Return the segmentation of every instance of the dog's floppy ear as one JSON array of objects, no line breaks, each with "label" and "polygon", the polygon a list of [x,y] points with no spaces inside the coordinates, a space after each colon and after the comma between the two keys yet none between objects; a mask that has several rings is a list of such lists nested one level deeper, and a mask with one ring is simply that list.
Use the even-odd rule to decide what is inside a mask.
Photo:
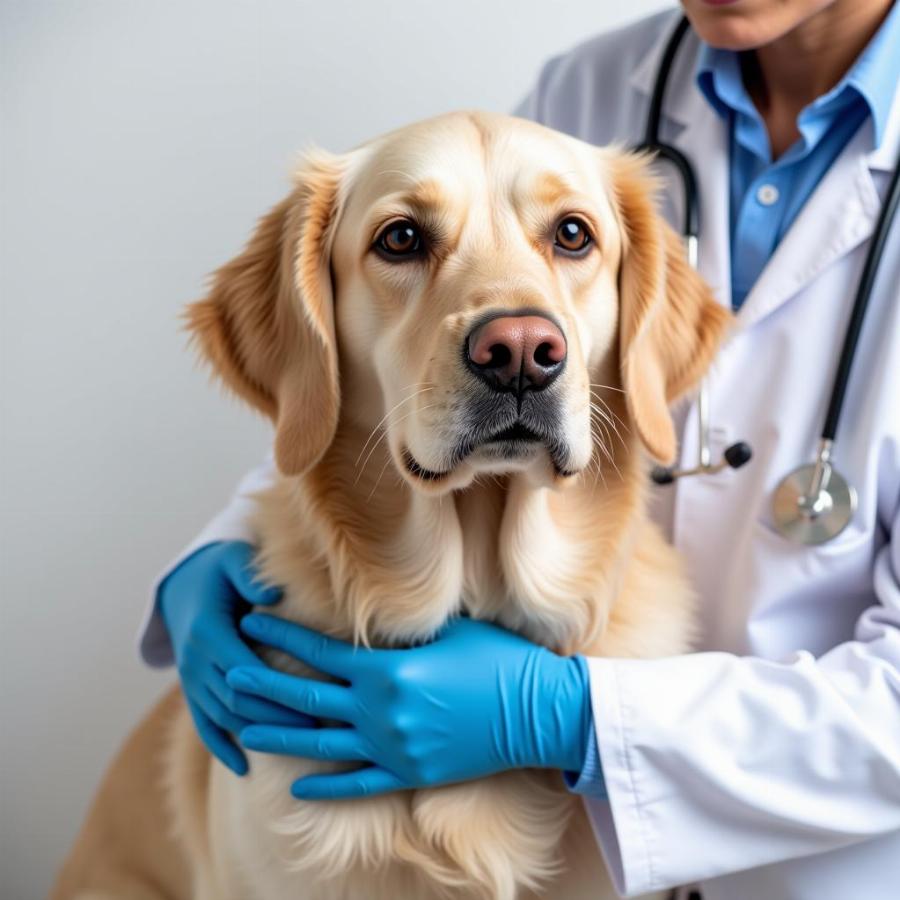
[{"label": "dog's floppy ear", "polygon": [[319,460],[334,436],[339,410],[339,390],[330,263],[330,248],[342,167],[341,158],[318,151],[307,153],[295,178],[295,190],[262,218],[242,253],[215,271],[208,296],[190,305],[186,311],[187,325],[200,351],[227,387],[275,421],[275,460],[285,475],[302,474]]},{"label": "dog's floppy ear", "polygon": [[658,185],[649,172],[647,158],[633,155],[620,155],[612,161],[614,190],[624,235],[619,283],[620,289],[619,341],[621,374],[628,410],[643,444],[656,460],[668,466],[676,460],[677,440],[668,405],[697,384],[710,364],[732,316],[713,296],[709,287],[687,262],[682,240],[658,213],[655,201]]}]

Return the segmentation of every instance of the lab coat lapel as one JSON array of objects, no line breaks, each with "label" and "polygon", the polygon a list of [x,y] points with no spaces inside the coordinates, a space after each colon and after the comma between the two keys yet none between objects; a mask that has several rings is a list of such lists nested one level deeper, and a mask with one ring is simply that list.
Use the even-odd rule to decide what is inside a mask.
[{"label": "lab coat lapel", "polygon": [[858,131],[832,165],[804,205],[751,289],[739,313],[739,324],[748,328],[775,310],[817,278],[831,265],[854,249],[872,234],[880,205],[879,197],[864,149],[871,141],[871,123],[867,122]]}]

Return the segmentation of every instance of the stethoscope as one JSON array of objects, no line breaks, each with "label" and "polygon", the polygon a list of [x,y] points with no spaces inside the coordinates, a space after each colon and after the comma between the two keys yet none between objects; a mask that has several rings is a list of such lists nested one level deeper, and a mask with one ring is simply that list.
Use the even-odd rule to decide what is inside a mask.
[{"label": "stethoscope", "polygon": [[[816,545],[827,542],[842,532],[853,518],[857,504],[857,492],[832,464],[833,448],[849,377],[872,288],[889,231],[900,200],[900,168],[899,164],[894,171],[867,255],[841,351],[815,461],[798,467],[782,479],[773,495],[773,517],[776,528],[785,537],[801,544]],[[685,200],[682,233],[689,262],[696,269],[699,255],[699,210],[697,182],[692,165],[682,152],[658,139],[664,94],[670,71],[679,46],[689,26],[688,19],[682,18],[666,45],[654,84],[643,141],[634,150],[649,152],[673,165],[682,180]],[[725,449],[720,461],[713,463],[711,454],[708,386],[704,380],[698,395],[699,460],[694,468],[678,469],[658,467],[651,475],[655,483],[665,485],[685,476],[717,473],[726,468],[737,469],[749,461],[752,455],[751,446],[742,440]]]}]

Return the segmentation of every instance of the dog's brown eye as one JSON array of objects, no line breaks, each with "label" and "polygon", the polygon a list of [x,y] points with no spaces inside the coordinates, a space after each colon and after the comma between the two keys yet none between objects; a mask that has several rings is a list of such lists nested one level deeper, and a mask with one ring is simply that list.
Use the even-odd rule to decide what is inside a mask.
[{"label": "dog's brown eye", "polygon": [[376,241],[376,245],[384,254],[397,257],[414,255],[419,253],[422,248],[422,237],[417,227],[408,220],[400,220],[392,223],[383,230]]},{"label": "dog's brown eye", "polygon": [[568,217],[558,224],[555,237],[555,245],[565,251],[572,253],[584,250],[592,242],[592,238],[585,224],[579,219],[575,217]]}]

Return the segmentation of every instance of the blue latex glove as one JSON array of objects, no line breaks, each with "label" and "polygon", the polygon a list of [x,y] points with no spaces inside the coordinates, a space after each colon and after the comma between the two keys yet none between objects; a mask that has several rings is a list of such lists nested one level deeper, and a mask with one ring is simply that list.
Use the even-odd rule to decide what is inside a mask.
[{"label": "blue latex glove", "polygon": [[237,622],[249,609],[249,604],[271,605],[281,598],[280,592],[257,581],[252,562],[254,549],[246,542],[219,542],[204,546],[181,563],[164,581],[158,592],[161,615],[169,633],[184,694],[200,738],[211,753],[235,773],[242,775],[249,769],[245,755],[227,733],[236,733],[254,722],[289,725],[311,724],[310,719],[260,699],[237,695],[225,681],[225,671],[234,666],[263,666],[262,662],[248,647],[238,629]]},{"label": "blue latex glove", "polygon": [[581,771],[592,725],[587,666],[582,656],[563,657],[490,623],[465,618],[452,621],[433,642],[410,649],[374,650],[356,647],[271,616],[252,614],[243,620],[242,629],[256,640],[292,654],[316,670],[335,676],[347,684],[326,683],[244,665],[228,672],[227,683],[237,690],[314,716],[344,722],[350,727],[296,728],[252,726],[240,732],[241,743],[249,749],[321,759],[369,763],[366,767],[350,772],[305,776],[292,785],[293,796],[304,799],[348,798],[473,779],[511,768],[542,767]]}]

